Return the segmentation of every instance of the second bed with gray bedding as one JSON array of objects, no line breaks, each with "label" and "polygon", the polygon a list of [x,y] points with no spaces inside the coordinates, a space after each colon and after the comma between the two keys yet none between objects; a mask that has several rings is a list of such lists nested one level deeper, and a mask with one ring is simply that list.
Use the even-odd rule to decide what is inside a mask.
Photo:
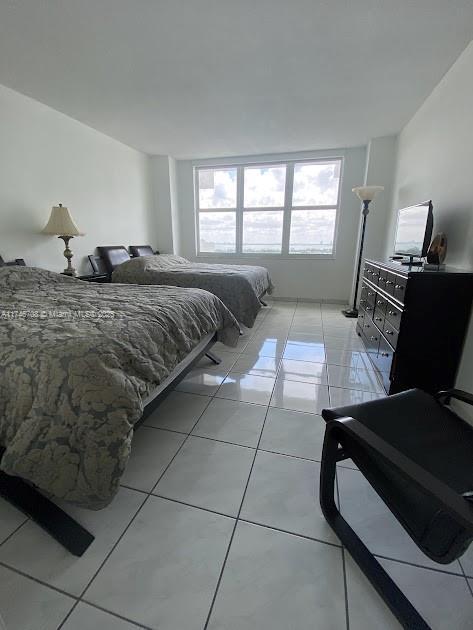
[{"label": "second bed with gray bedding", "polygon": [[197,288],[205,289],[218,297],[229,309],[240,323],[248,327],[253,327],[256,316],[261,308],[260,298],[266,293],[272,293],[273,286],[267,269],[263,267],[246,265],[196,263],[180,257],[171,255],[154,255],[134,258],[119,265],[112,273],[112,282],[120,283],[149,284],[155,284]]}]

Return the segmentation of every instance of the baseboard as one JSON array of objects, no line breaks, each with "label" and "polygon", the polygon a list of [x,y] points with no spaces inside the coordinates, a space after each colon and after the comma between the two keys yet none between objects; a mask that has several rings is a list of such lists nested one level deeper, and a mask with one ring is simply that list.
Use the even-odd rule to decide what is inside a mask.
[{"label": "baseboard", "polygon": [[268,301],[291,302],[307,302],[312,303],[331,304],[343,306],[347,306],[349,304],[345,301],[336,299],[316,298],[295,298],[291,297],[271,296],[267,297]]}]

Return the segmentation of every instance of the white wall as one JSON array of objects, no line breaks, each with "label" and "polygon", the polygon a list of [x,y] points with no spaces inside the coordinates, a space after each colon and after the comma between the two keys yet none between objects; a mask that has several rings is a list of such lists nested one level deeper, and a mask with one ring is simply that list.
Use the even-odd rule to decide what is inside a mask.
[{"label": "white wall", "polygon": [[[432,198],[434,206],[434,232],[446,232],[448,239],[447,264],[472,270],[473,264],[473,43],[471,43],[400,134],[393,200],[393,210],[390,222],[386,247],[386,255],[392,254],[396,214],[395,209]],[[473,324],[470,328],[456,385],[473,393]]]},{"label": "white wall", "polygon": [[174,253],[173,206],[173,186],[171,173],[174,163],[173,157],[157,155],[150,157],[150,166],[152,199],[156,214],[156,226],[157,232],[156,237],[158,250],[162,253]]},{"label": "white wall", "polygon": [[61,202],[68,207],[79,228],[87,234],[83,237],[76,237],[70,242],[74,255],[73,264],[83,271],[90,271],[86,255],[92,253],[97,245],[147,243],[157,246],[154,216],[150,201],[148,157],[52,109],[0,85],[0,254],[6,260],[22,257],[30,264],[58,271],[65,267],[66,261],[62,254],[64,244],[55,237],[38,234],[48,220],[51,207]]},{"label": "white wall", "polygon": [[[370,211],[367,219],[363,255],[363,260],[369,258],[379,260],[384,258],[385,237],[387,226],[390,220],[391,210],[393,177],[397,147],[397,136],[386,136],[371,139],[367,148],[365,170],[363,181],[363,185],[383,185],[385,190],[378,194],[370,205]],[[360,210],[359,225],[357,239],[357,252],[361,238],[362,217]],[[350,300],[350,305],[353,301],[357,276],[354,272]],[[360,296],[358,292],[358,301]]]},{"label": "white wall", "polygon": [[[275,296],[286,298],[319,299],[346,302],[350,294],[358,224],[360,213],[360,205],[350,189],[362,183],[365,167],[366,147],[348,149],[245,157],[195,161],[177,161],[177,191],[179,199],[179,237],[175,245],[176,252],[190,259],[202,262],[212,262],[250,264],[260,264],[266,266],[270,272],[276,287]],[[277,160],[319,158],[340,156],[344,158],[341,198],[341,205],[336,246],[336,254],[334,258],[320,259],[304,259],[272,258],[268,256],[247,257],[243,260],[226,257],[217,260],[214,258],[196,257],[195,236],[194,193],[193,168],[198,165],[253,162]]]}]

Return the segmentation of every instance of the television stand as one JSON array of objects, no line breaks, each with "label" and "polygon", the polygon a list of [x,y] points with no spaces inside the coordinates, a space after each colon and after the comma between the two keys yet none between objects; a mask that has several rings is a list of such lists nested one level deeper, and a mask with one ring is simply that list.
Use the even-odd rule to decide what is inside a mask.
[{"label": "television stand", "polygon": [[399,256],[395,255],[390,257],[391,259],[392,260],[399,264],[406,266],[413,267],[423,266],[424,262],[420,259],[421,260],[414,260],[415,258],[419,258],[418,256],[410,255],[405,255],[408,256],[409,260],[405,260],[403,256],[399,255]]}]

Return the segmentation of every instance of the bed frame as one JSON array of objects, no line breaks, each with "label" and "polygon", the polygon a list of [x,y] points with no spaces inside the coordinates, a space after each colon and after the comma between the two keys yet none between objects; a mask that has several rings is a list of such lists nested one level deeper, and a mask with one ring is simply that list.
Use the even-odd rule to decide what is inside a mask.
[{"label": "bed frame", "polygon": [[[33,520],[38,525],[71,553],[76,556],[82,556],[91,544],[95,537],[81,525],[33,486],[20,478],[8,475],[0,470],[0,496]],[[176,367],[151,395],[144,400],[143,414],[134,427],[135,431],[151,413],[155,411],[176,386],[194,367],[203,356],[207,356],[214,364],[220,364],[221,359],[210,351],[217,339],[217,332],[206,335],[199,343]],[[26,265],[22,258],[6,264],[0,256],[0,266],[9,265]],[[0,462],[6,449],[0,446]]]}]

